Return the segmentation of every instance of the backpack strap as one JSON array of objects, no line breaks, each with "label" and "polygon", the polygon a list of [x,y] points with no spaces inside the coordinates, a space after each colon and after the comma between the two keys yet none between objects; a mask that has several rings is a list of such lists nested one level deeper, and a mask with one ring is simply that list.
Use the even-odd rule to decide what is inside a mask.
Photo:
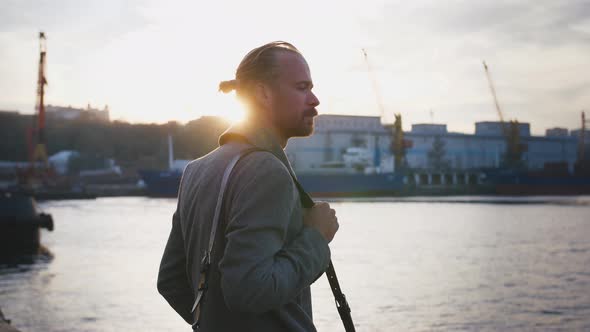
[{"label": "backpack strap", "polygon": [[204,301],[205,294],[208,288],[209,274],[211,263],[211,255],[214,245],[217,231],[219,227],[219,222],[224,194],[231,174],[235,166],[241,158],[255,151],[265,151],[257,148],[249,148],[241,151],[231,159],[224,172],[221,183],[220,191],[219,191],[210,233],[208,247],[203,256],[201,262],[200,278],[195,301],[190,311],[195,315],[195,322],[193,325],[193,330],[199,327],[201,315],[201,308]]}]

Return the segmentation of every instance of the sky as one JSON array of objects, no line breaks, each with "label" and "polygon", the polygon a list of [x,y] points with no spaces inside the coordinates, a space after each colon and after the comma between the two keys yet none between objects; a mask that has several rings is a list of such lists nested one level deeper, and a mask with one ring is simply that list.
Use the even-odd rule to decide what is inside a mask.
[{"label": "sky", "polygon": [[[243,112],[234,97],[217,92],[218,82],[234,78],[238,63],[249,50],[272,40],[287,40],[300,49],[309,63],[321,114],[339,114],[381,116],[384,122],[393,122],[394,113],[401,113],[405,130],[413,123],[445,123],[449,131],[472,133],[475,121],[498,121],[498,117],[482,64],[483,59],[489,66],[504,118],[530,122],[533,134],[542,135],[550,127],[580,128],[580,111],[590,112],[590,1],[555,1],[533,0],[511,1],[389,1],[377,0],[351,1],[253,1],[59,0],[3,0],[0,5],[0,109],[31,113],[34,109],[39,51],[38,32],[45,31],[47,38],[47,105],[109,107],[112,119],[145,123],[186,122],[204,115],[220,115],[236,120]],[[367,64],[361,49],[367,50]]]}]

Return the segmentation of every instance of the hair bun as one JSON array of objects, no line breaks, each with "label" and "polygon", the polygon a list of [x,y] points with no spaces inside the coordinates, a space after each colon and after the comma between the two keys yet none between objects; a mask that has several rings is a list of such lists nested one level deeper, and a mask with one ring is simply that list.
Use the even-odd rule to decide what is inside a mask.
[{"label": "hair bun", "polygon": [[223,81],[219,83],[219,91],[223,92],[224,93],[228,93],[237,89],[238,82],[234,78],[234,80]]}]

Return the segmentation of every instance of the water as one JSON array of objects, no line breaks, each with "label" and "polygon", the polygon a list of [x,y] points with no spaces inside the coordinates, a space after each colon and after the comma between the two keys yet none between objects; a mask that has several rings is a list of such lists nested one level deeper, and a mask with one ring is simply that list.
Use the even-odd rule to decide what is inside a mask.
[{"label": "water", "polygon": [[[359,331],[505,330],[590,330],[590,197],[567,198],[502,199],[498,205],[488,198],[379,200],[375,201],[333,202],[342,227],[332,244],[333,260],[342,286],[352,308],[353,317]],[[156,292],[157,267],[166,241],[175,204],[174,200],[140,198],[106,198],[94,200],[50,202],[41,204],[42,208],[53,215],[56,226],[55,232],[43,232],[43,242],[54,254],[54,259],[34,264],[0,268],[0,306],[13,325],[26,331],[184,331],[191,330]],[[342,331],[327,281],[323,276],[312,286],[315,321],[319,331]]]}]

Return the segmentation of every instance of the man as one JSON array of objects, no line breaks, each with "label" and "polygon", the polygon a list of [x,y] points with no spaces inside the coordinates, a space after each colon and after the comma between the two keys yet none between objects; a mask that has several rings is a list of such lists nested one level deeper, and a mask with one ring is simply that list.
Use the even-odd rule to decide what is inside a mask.
[{"label": "man", "polygon": [[312,319],[311,297],[309,287],[327,268],[330,258],[329,244],[339,227],[335,213],[327,203],[319,203],[310,208],[303,208],[302,200],[306,194],[299,190],[294,173],[283,150],[290,137],[311,135],[319,101],[312,91],[313,86],[307,62],[294,46],[285,42],[273,42],[252,50],[241,62],[236,72],[236,79],[220,83],[220,91],[227,92],[234,90],[247,108],[247,121],[227,130],[219,139],[220,147],[207,155],[190,163],[184,171],[179,192],[177,209],[173,216],[172,228],[161,263],[158,279],[158,290],[175,310],[190,324],[195,323],[195,312],[191,312],[201,278],[201,261],[208,246],[214,212],[223,174],[231,159],[246,149],[256,148],[260,150],[245,155],[236,165],[229,179],[223,202],[219,226],[211,256],[208,286],[205,294],[196,311],[199,315],[199,324],[192,327],[201,331],[315,331]]}]

